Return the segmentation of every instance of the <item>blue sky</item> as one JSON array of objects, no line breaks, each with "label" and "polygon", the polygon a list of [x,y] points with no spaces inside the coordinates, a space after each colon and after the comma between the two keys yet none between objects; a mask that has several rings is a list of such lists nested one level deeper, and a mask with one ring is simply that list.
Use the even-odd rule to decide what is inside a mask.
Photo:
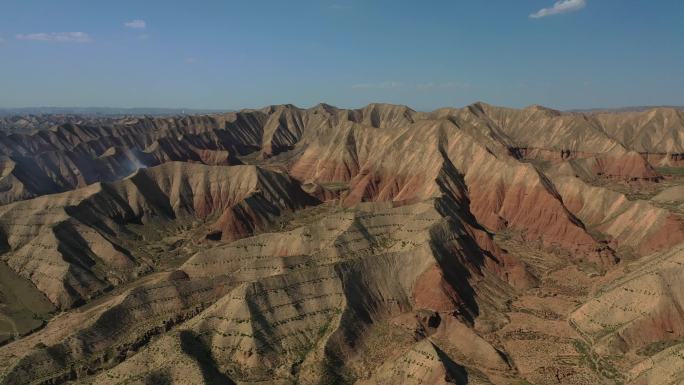
[{"label": "blue sky", "polygon": [[323,102],[345,107],[357,107],[372,102],[402,103],[424,111],[443,106],[462,106],[478,100],[516,108],[537,103],[560,109],[672,104],[684,105],[684,2],[679,0],[452,0],[436,1],[373,0],[245,1],[216,0],[112,1],[78,0],[1,0],[0,5],[0,107],[47,106],[172,107],[230,109],[286,103],[308,106]]}]

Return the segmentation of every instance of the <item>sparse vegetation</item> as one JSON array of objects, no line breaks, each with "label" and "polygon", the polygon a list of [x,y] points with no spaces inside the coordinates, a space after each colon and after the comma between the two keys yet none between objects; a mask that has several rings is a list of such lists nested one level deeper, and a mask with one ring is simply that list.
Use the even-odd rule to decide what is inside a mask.
[{"label": "sparse vegetation", "polygon": [[637,354],[642,356],[649,357],[654,355],[666,349],[684,342],[684,338],[679,338],[677,339],[658,341],[652,343],[647,346],[637,350]]},{"label": "sparse vegetation", "polygon": [[679,177],[684,177],[684,167],[657,167],[656,170],[659,174],[672,176]]}]

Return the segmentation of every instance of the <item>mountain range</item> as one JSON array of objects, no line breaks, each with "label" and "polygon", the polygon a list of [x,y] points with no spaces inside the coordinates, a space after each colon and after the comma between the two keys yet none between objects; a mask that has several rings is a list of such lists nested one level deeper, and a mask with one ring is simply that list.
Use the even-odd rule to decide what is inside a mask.
[{"label": "mountain range", "polygon": [[402,105],[374,104],[358,109],[343,109],[324,104],[304,109],[289,104],[203,115],[149,116],[24,115],[0,118],[0,356],[0,384],[441,384],[606,384],[653,385],[682,383],[684,375],[684,110],[664,107],[623,111],[562,112],[537,105],[518,110],[479,103],[423,113]]}]

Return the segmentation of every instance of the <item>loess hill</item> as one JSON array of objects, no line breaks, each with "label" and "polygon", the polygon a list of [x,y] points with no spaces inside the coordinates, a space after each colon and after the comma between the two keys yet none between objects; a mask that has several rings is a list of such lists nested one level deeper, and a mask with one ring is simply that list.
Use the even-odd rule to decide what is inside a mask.
[{"label": "loess hill", "polygon": [[477,103],[464,108],[417,112],[405,106],[374,104],[353,111],[322,104],[306,109],[285,105],[213,115],[108,118],[29,116],[4,118],[0,130],[0,384],[300,384],[663,385],[684,382],[684,111],[664,107],[640,111],[565,113],[538,106],[517,110]]}]

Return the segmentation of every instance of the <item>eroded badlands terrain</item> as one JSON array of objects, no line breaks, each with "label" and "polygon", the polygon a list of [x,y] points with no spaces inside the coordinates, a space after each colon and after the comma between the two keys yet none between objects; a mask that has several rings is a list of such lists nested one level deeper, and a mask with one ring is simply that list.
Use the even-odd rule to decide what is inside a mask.
[{"label": "eroded badlands terrain", "polygon": [[516,110],[476,103],[465,108],[418,112],[404,106],[374,104],[353,111],[322,104],[308,109],[285,105],[214,115],[172,117],[72,118],[21,117],[4,119],[0,145],[0,384],[332,384],[659,385],[684,383],[684,112],[665,108],[619,113],[563,113],[537,106]]}]

